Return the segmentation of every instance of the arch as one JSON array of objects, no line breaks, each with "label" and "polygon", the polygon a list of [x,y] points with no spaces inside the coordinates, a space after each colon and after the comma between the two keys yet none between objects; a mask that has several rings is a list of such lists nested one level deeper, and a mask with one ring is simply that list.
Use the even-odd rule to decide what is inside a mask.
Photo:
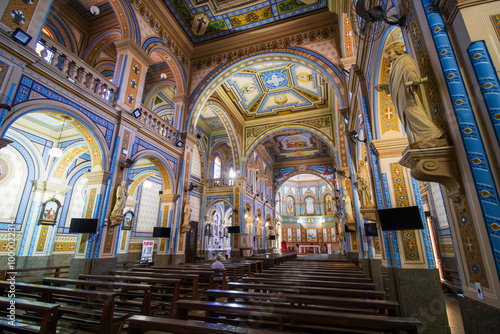
[{"label": "arch", "polygon": [[209,212],[209,211],[212,207],[213,206],[219,202],[223,202],[227,204],[232,207],[233,204],[229,201],[227,199],[221,198],[216,198],[218,199],[214,199],[209,202],[208,203],[206,206],[206,211],[204,212]]},{"label": "arch", "polygon": [[191,96],[188,104],[190,113],[187,119],[185,131],[192,131],[196,123],[196,119],[212,94],[224,81],[232,75],[248,67],[261,63],[272,61],[294,63],[308,66],[322,77],[334,91],[336,97],[340,102],[341,108],[345,107],[343,98],[345,91],[342,80],[342,75],[338,67],[322,56],[312,51],[297,47],[287,49],[272,49],[264,51],[256,51],[242,57],[221,65],[216,68],[200,83]]},{"label": "arch", "polygon": [[232,149],[233,153],[233,157],[236,171],[241,171],[241,149],[240,145],[236,131],[233,124],[224,110],[219,104],[218,102],[213,101],[209,101],[205,107],[210,107],[213,112],[217,115],[223,124],[230,141],[230,145]]},{"label": "arch", "polygon": [[129,38],[135,41],[139,46],[141,40],[140,35],[140,31],[134,11],[131,6],[130,1],[114,0],[108,0],[115,14],[121,29],[121,34],[123,39]]},{"label": "arch", "polygon": [[289,129],[296,130],[298,129],[311,134],[320,138],[327,144],[333,157],[333,165],[338,167],[339,160],[336,155],[336,151],[331,137],[316,128],[309,125],[303,124],[298,125],[285,125],[276,127],[263,132],[257,136],[255,140],[251,144],[248,148],[245,156],[243,160],[244,161],[243,165],[245,170],[247,167],[249,158],[255,149],[263,142],[276,132],[284,132]]},{"label": "arch", "polygon": [[[64,22],[56,15],[52,12],[49,13],[50,17],[45,21],[46,28],[50,29],[55,35],[58,42],[65,47],[71,50],[71,52],[77,54],[78,52],[75,47],[74,36],[70,32],[68,28]],[[61,29],[64,33],[64,36],[61,32]],[[50,19],[53,18],[55,22]],[[67,44],[69,44],[69,48]]]},{"label": "arch", "polygon": [[[153,98],[160,92],[167,87],[176,87],[176,85],[175,81],[169,80],[167,79],[156,84],[149,88],[149,90],[144,94],[143,103],[147,107],[152,110],[154,100]],[[172,102],[173,104],[173,101],[169,101]]]},{"label": "arch", "polygon": [[[156,151],[150,150],[144,150],[137,153],[130,159],[134,161],[134,163],[144,158],[149,160],[158,170],[162,179],[163,185],[163,192],[167,191],[174,194],[174,181],[173,174],[168,165],[167,161],[160,155]],[[151,172],[151,173],[143,178],[145,178],[156,174],[155,172]]]},{"label": "arch", "polygon": [[331,189],[335,189],[335,184],[334,186],[333,180],[329,180],[325,178],[322,173],[316,171],[311,169],[310,169],[306,171],[297,171],[297,170],[286,175],[284,179],[280,181],[276,186],[275,184],[275,189],[277,190],[286,182],[292,177],[297,175],[306,174],[310,174],[314,175],[323,179],[327,185],[330,185]]},{"label": "arch", "polygon": [[101,132],[94,123],[86,120],[86,115],[82,115],[79,111],[70,106],[53,101],[29,101],[23,103],[19,110],[16,106],[11,113],[5,120],[0,129],[0,136],[4,136],[6,132],[15,121],[25,115],[32,113],[44,113],[60,119],[62,114],[71,118],[65,121],[73,126],[77,132],[81,135],[86,144],[89,149],[91,158],[93,171],[106,170],[109,153],[108,147],[102,143],[107,143]]},{"label": "arch", "polygon": [[162,39],[156,37],[152,37],[143,42],[142,49],[149,55],[155,52],[164,59],[167,64],[172,72],[177,90],[177,93],[184,93],[186,90],[186,81],[187,75],[183,66],[172,53],[165,45]]},{"label": "arch", "polygon": [[92,65],[90,66],[95,66],[95,63],[100,53],[110,45],[116,41],[121,40],[122,36],[120,32],[116,30],[111,30],[103,33],[95,38],[88,46],[82,58],[86,63]]}]

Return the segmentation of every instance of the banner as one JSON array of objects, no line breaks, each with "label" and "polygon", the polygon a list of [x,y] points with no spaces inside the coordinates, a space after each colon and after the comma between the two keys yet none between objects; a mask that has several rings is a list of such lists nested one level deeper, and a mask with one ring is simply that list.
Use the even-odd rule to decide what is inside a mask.
[{"label": "banner", "polygon": [[142,260],[148,260],[148,262],[152,262],[152,258],[154,250],[154,241],[150,240],[143,240],[141,259]]}]

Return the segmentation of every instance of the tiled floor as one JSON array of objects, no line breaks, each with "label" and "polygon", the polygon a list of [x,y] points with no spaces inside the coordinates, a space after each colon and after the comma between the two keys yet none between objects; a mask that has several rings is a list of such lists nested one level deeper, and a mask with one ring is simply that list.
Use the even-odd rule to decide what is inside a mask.
[{"label": "tiled floor", "polygon": [[445,295],[445,299],[448,318],[449,323],[451,330],[451,334],[465,334],[463,326],[462,319],[457,299],[454,295]]}]

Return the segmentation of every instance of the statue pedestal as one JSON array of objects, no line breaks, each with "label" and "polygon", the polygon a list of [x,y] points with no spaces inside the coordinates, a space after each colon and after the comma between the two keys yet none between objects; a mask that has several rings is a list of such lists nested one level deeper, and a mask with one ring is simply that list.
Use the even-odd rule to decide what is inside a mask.
[{"label": "statue pedestal", "polygon": [[434,182],[445,185],[449,193],[451,194],[460,190],[460,175],[457,168],[457,163],[455,154],[455,150],[453,146],[447,146],[443,147],[436,147],[415,149],[407,148],[403,153],[402,159],[398,163],[410,169],[412,177],[416,180]]},{"label": "statue pedestal", "polygon": [[11,143],[13,142],[13,141],[6,138],[0,137],[0,149],[4,148],[5,147]]},{"label": "statue pedestal", "polygon": [[377,209],[372,206],[373,207],[361,207],[360,211],[363,216],[364,220],[368,220],[376,222],[379,222],[378,216]]},{"label": "statue pedestal", "polygon": [[119,225],[121,225],[125,219],[125,217],[123,216],[110,216],[109,221],[109,226],[111,227]]}]

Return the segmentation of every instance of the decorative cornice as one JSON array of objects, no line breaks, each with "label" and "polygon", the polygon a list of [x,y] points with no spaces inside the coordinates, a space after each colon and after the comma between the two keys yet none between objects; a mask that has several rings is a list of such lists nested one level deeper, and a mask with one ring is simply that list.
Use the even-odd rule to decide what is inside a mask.
[{"label": "decorative cornice", "polygon": [[317,29],[307,32],[284,38],[274,40],[263,43],[257,44],[216,55],[192,61],[192,70],[204,69],[204,68],[223,64],[235,59],[243,57],[256,51],[260,51],[270,49],[281,49],[292,48],[303,44],[307,44],[312,42],[335,37],[336,33],[336,27],[332,26],[319,29]]},{"label": "decorative cornice", "polygon": [[370,144],[371,149],[373,150],[377,158],[381,158],[398,157],[402,156],[403,152],[408,146],[408,141],[406,137],[397,137],[399,138],[385,139],[373,140]]}]

